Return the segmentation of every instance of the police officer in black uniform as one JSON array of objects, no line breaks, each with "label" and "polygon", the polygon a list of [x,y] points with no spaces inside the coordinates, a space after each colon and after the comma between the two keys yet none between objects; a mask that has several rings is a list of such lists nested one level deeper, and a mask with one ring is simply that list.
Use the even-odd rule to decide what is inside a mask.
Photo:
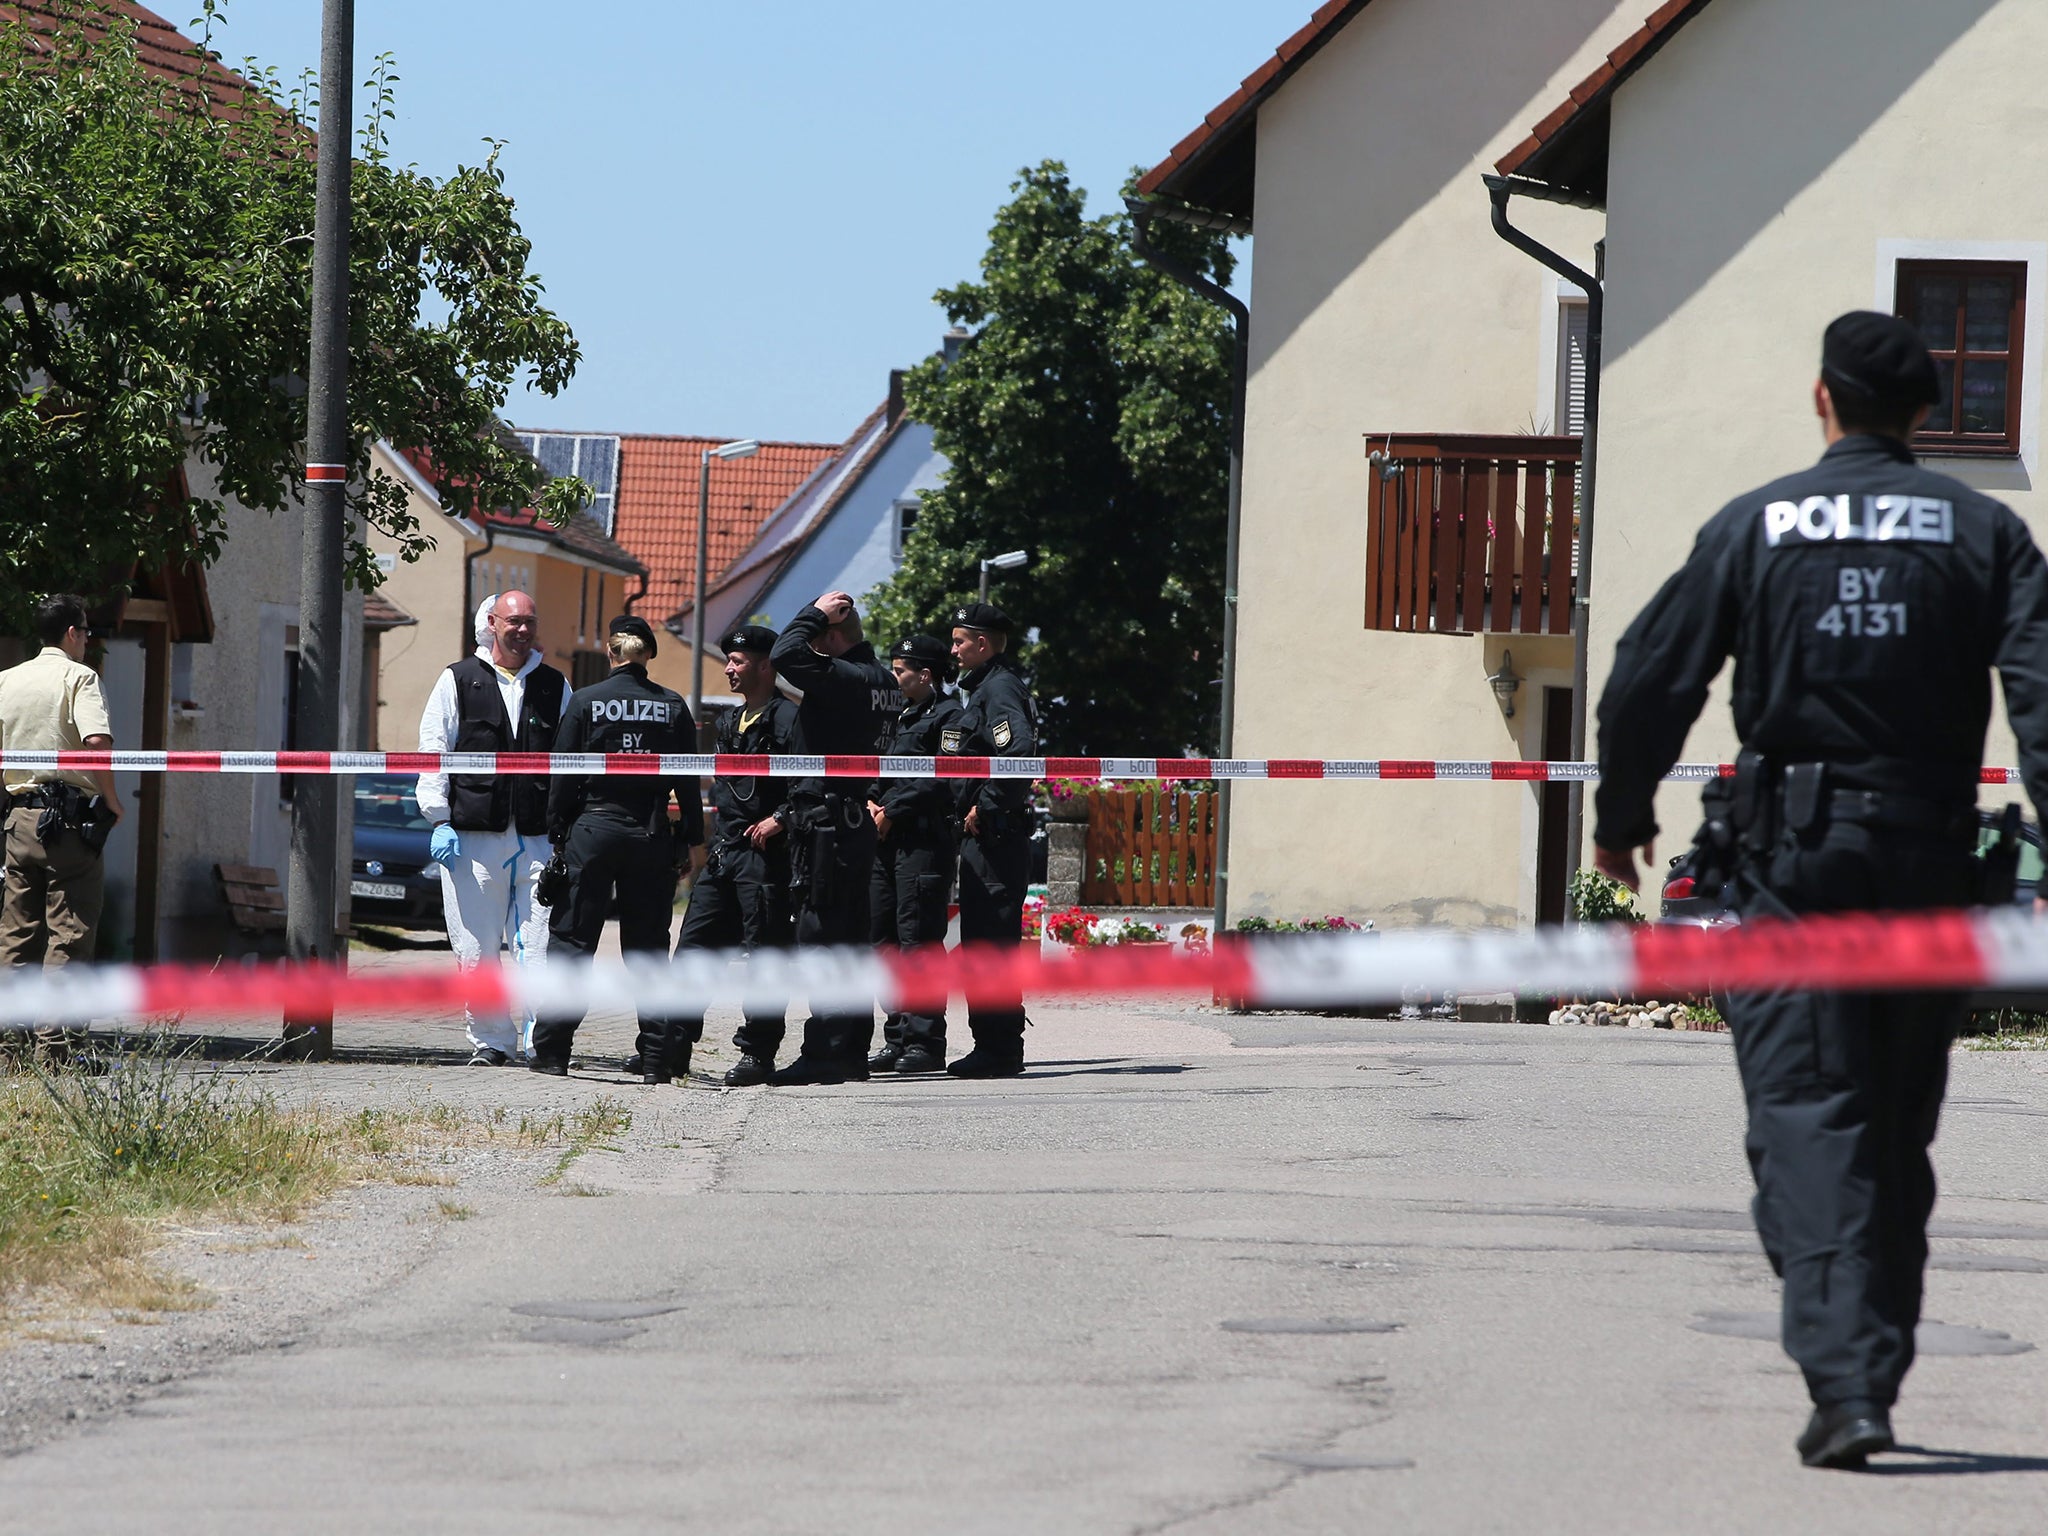
[{"label": "police officer in black uniform", "polygon": [[[1917,464],[1907,442],[1944,389],[1925,345],[1903,320],[1861,311],[1828,327],[1814,400],[1829,445],[1818,465],[1733,501],[1703,527],[1690,558],[1622,636],[1601,706],[1595,864],[1632,887],[1656,830],[1652,794],[1677,757],[1725,657],[1734,654],[1733,713],[1743,748],[1735,778],[1709,787],[1695,878],[1722,885],[1744,916],[1963,906],[1976,898],[1975,809],[1994,667],[1999,671],[2031,799],[2048,809],[2048,568],[2023,522],[2006,507]],[[1948,994],[1821,994],[1786,991],[1725,999],[1747,1103],[1758,1235],[1784,1286],[1783,1345],[1803,1371],[1816,1411],[1796,1444],[1807,1465],[1850,1467],[1893,1444],[1888,1412],[1912,1360],[1935,1183],[1929,1157],[1963,998]]]},{"label": "police officer in black uniform", "polygon": [[[828,592],[792,617],[772,651],[779,675],[803,693],[796,719],[796,752],[821,755],[876,755],[903,703],[893,678],[865,638],[851,595]],[[799,948],[860,944],[868,941],[870,881],[877,831],[866,809],[866,784],[854,780],[820,776],[794,780],[787,804],[777,813],[791,839],[792,897],[795,907],[795,942]],[[776,1085],[794,1085],[865,1080],[874,1018],[871,1009],[813,1014],[806,1020],[800,1057],[770,1077]]]},{"label": "police officer in black uniform", "polygon": [[[933,776],[881,780],[868,807],[879,838],[871,890],[871,938],[876,947],[896,946],[905,952],[944,944],[949,922],[948,910],[958,853],[953,784]],[[919,634],[903,638],[891,650],[891,670],[906,702],[885,749],[892,756],[937,757],[942,751],[942,733],[957,722],[962,705],[942,688],[952,664],[946,641]],[[904,1075],[942,1071],[946,1065],[944,1003],[934,1012],[895,1012],[883,1021],[884,1046],[867,1061],[871,1071],[893,1071]]]},{"label": "police officer in black uniform", "polygon": [[[1030,869],[1029,780],[992,778],[966,781],[961,789],[960,919],[962,942],[1019,944]],[[1012,622],[1002,609],[977,601],[955,612],[951,648],[960,669],[966,706],[955,725],[942,731],[942,752],[981,757],[1028,757],[1038,754],[1036,706],[1020,668],[1008,652]],[[975,1078],[1016,1076],[1023,1071],[1023,1033],[1027,1023],[1021,996],[968,1006],[974,1049],[946,1068],[950,1075]]]},{"label": "police officer in black uniform", "polygon": [[[777,814],[787,802],[791,780],[779,777],[718,775],[711,786],[713,813],[707,864],[694,882],[676,948],[678,958],[688,949],[742,948],[748,952],[789,947],[792,935],[789,854],[791,840]],[[721,754],[776,756],[794,751],[797,705],[779,692],[771,653],[779,635],[765,626],[745,624],[724,638],[726,680],[742,703],[717,721],[715,750]],[[779,1002],[749,1005],[733,1043],[742,1054],[723,1079],[729,1087],[766,1083],[784,1034],[784,1007]],[[685,1040],[693,1043],[702,1036],[702,1014],[680,1014],[673,1022]]]},{"label": "police officer in black uniform", "polygon": [[[635,775],[555,776],[547,803],[550,835],[570,871],[570,894],[552,908],[550,955],[588,957],[595,951],[616,895],[622,953],[667,955],[673,904],[683,864],[703,842],[702,810],[696,778]],[[640,617],[625,614],[610,621],[606,645],[613,669],[604,680],[574,692],[565,708],[555,748],[556,752],[686,754],[695,750],[695,730],[687,704],[676,692],[649,681],[645,664],[658,650],[652,628]],[[672,1020],[642,1013],[638,1046],[645,1083],[666,1083],[687,1072],[692,1041]],[[566,1077],[580,1012],[536,1019],[532,1071]],[[680,828],[671,827],[670,797],[680,804]]]}]

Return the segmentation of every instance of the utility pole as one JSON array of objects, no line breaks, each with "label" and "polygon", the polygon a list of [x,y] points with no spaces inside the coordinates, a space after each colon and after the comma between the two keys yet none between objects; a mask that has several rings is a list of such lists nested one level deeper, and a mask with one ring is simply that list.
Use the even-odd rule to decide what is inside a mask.
[{"label": "utility pole", "polygon": [[[323,0],[308,407],[295,733],[298,750],[325,752],[337,750],[344,657],[342,590],[347,480],[353,455],[347,412],[350,186],[351,167],[354,0]],[[299,775],[292,798],[291,851],[287,888],[287,953],[294,962],[336,958],[337,780],[330,774]],[[332,1013],[286,1011],[283,1030],[287,1051],[323,1059],[333,1051]]]}]

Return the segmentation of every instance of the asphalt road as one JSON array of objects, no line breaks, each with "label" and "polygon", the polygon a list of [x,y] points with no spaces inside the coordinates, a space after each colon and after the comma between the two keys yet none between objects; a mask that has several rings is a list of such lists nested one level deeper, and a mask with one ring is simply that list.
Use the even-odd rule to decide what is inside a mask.
[{"label": "asphalt road", "polygon": [[[1959,1054],[1943,1136],[1928,1347],[1896,1420],[1911,1451],[1866,1476],[1801,1470],[1790,1445],[1806,1414],[1800,1379],[1772,1342],[1776,1290],[1747,1227],[1737,1090],[1726,1037],[1526,1026],[1221,1017],[1194,1009],[1038,1008],[1030,1076],[998,1085],[922,1080],[779,1092],[620,1088],[639,1116],[617,1149],[584,1158],[571,1189],[489,1191],[407,1272],[286,1348],[245,1355],[82,1434],[0,1464],[0,1528],[25,1531],[982,1532],[2028,1532],[2048,1528],[2048,1350],[2048,1286],[2048,1055]],[[603,1089],[599,1074],[552,1090],[577,1101]],[[593,1050],[620,1042],[616,1020],[587,1032]]]}]

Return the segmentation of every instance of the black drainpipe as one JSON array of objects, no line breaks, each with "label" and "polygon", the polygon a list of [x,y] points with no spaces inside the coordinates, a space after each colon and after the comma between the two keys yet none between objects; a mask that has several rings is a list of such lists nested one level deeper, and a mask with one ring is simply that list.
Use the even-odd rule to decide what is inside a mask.
[{"label": "black drainpipe", "polygon": [[[1588,627],[1595,509],[1595,478],[1604,319],[1604,240],[1596,249],[1596,273],[1588,273],[1508,222],[1508,201],[1514,194],[1586,208],[1598,206],[1593,200],[1519,178],[1487,175],[1483,178],[1491,200],[1493,229],[1502,239],[1584,290],[1588,303],[1586,357],[1585,416],[1579,475],[1580,496],[1576,558],[1577,580],[1572,607],[1573,679],[1570,753],[1575,761],[1587,760]],[[1568,879],[1579,871],[1584,835],[1584,784],[1575,780],[1568,789]]]},{"label": "black drainpipe", "polygon": [[476,649],[474,607],[468,600],[478,586],[474,578],[474,564],[494,548],[494,532],[487,516],[479,510],[474,520],[483,533],[484,541],[483,547],[465,557],[465,589],[460,620],[462,627],[462,640],[457,652],[458,659],[469,656]]},{"label": "black drainpipe", "polygon": [[[1246,305],[1220,285],[1153,247],[1148,238],[1149,221],[1155,217],[1232,234],[1249,233],[1249,224],[1225,215],[1125,198],[1133,223],[1133,251],[1143,260],[1168,277],[1228,311],[1234,317],[1234,347],[1228,440],[1229,446],[1219,736],[1218,756],[1228,759],[1234,751],[1234,705],[1242,469],[1249,352],[1249,311]],[[1218,782],[1217,839],[1212,937],[1219,938],[1226,932],[1231,780]]]}]

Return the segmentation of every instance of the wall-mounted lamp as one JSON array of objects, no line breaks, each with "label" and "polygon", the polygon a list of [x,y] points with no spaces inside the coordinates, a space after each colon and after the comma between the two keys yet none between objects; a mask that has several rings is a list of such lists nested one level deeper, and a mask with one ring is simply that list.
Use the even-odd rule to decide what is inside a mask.
[{"label": "wall-mounted lamp", "polygon": [[1511,651],[1504,650],[1498,670],[1486,678],[1501,706],[1505,718],[1512,718],[1515,713],[1514,697],[1523,680],[1513,669]]}]

